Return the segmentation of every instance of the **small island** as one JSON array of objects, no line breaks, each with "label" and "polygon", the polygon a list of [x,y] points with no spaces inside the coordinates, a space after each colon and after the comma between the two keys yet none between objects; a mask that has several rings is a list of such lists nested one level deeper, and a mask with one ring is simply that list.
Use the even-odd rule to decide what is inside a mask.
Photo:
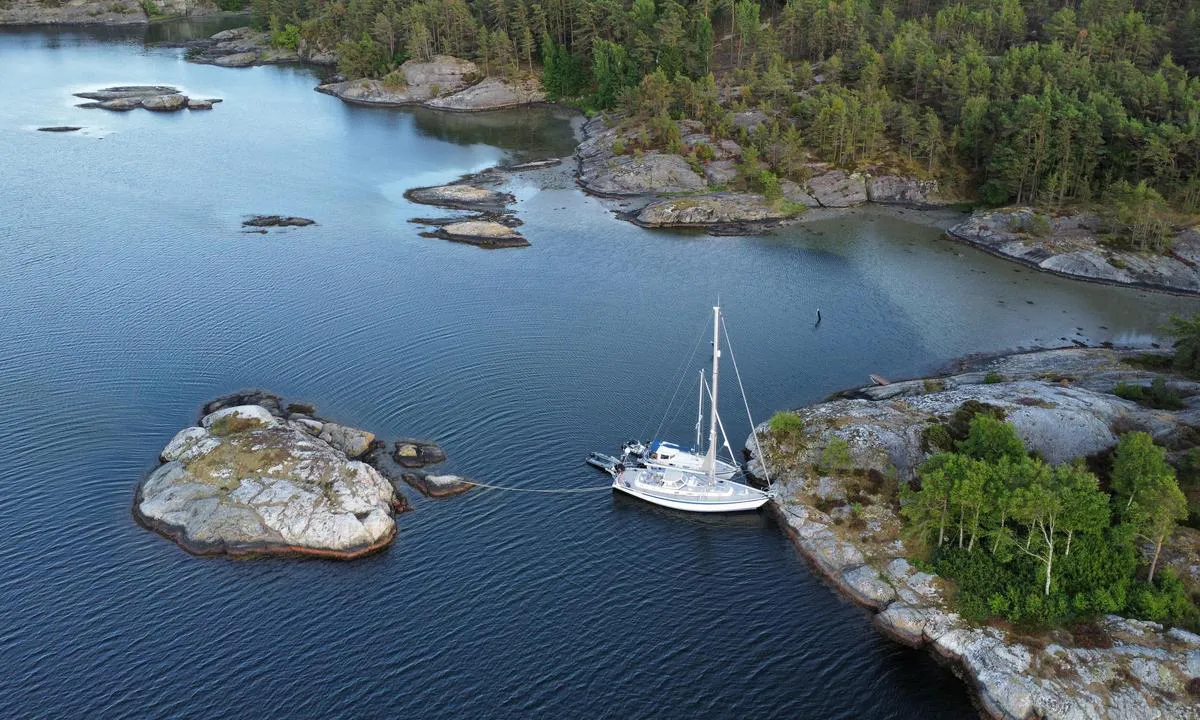
[{"label": "small island", "polygon": [[456,476],[430,476],[411,470],[444,461],[447,455],[435,443],[412,441],[398,443],[395,455],[389,455],[373,433],[321,419],[310,404],[286,403],[272,393],[253,391],[220,398],[205,405],[198,424],[181,430],[162,451],[159,466],[139,483],[133,512],[138,521],[196,555],[263,556],[310,556],[344,560],[362,557],[390,545],[397,532],[394,514],[408,510],[409,502],[399,486],[403,480],[427,496],[442,497],[463,492],[473,487]]},{"label": "small island", "polygon": [[1200,393],[1195,348],[1200,347],[1200,320],[1176,322],[1180,353],[1087,349],[1049,350],[965,363],[948,375],[866,387],[841,393],[825,402],[777,415],[760,428],[764,458],[752,457],[751,471],[774,481],[774,511],[802,554],[850,598],[876,612],[875,625],[889,637],[949,659],[967,676],[985,711],[995,719],[1111,717],[1115,707],[1149,708],[1159,717],[1196,718],[1200,690],[1200,510],[1200,437],[1195,431]]}]

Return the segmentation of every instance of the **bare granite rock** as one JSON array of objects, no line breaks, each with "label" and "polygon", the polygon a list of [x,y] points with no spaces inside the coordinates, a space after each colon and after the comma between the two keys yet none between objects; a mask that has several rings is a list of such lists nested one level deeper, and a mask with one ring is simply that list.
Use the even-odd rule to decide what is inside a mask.
[{"label": "bare granite rock", "polygon": [[162,112],[168,112],[177,111],[187,107],[189,98],[181,94],[153,95],[142,99],[141,103],[144,108],[148,110]]},{"label": "bare granite rock", "polygon": [[656,201],[643,208],[636,217],[637,224],[647,227],[705,227],[751,223],[759,225],[780,221],[793,214],[779,206],[767,202],[762,196],[748,193],[718,193],[708,195],[690,196]]},{"label": "bare granite rock", "polygon": [[831,170],[822,174],[815,176],[809,180],[809,187],[811,194],[823,207],[840,208],[850,207],[862,204],[868,201],[864,178],[857,173],[849,174],[842,170]]},{"label": "bare granite rock", "polygon": [[279,418],[258,404],[222,408],[203,417],[199,426],[182,429],[162,452],[163,464],[140,483],[135,504],[135,515],[145,524],[197,554],[262,555],[306,555],[350,559],[378,550],[391,542],[397,529],[391,515],[395,490],[372,466],[350,459],[330,442],[312,436],[296,422]]},{"label": "bare granite rock", "polygon": [[356,79],[322,85],[317,90],[337,97],[349,103],[385,106],[398,106],[422,103],[437,98],[455,94],[467,88],[479,76],[479,70],[473,62],[439,54],[426,63],[413,60],[406,61],[397,71],[404,80],[402,85],[387,85],[382,80],[370,79]]},{"label": "bare granite rock", "polygon": [[937,182],[933,180],[920,180],[915,178],[888,175],[869,178],[866,187],[868,200],[873,203],[922,207],[941,204],[936,200],[938,187]]},{"label": "bare granite rock", "polygon": [[545,101],[545,93],[537,79],[531,78],[518,82],[514,82],[498,78],[489,78],[451,95],[445,95],[427,100],[423,103],[426,107],[463,112],[468,112],[503,109]]},{"label": "bare granite rock", "polygon": [[1105,231],[1103,221],[1095,214],[1073,213],[1057,217],[1039,214],[1030,208],[1019,207],[992,211],[977,212],[948,231],[949,236],[997,255],[1043,270],[1074,278],[1120,285],[1129,285],[1189,294],[1200,294],[1200,229],[1194,227],[1181,230],[1175,234],[1171,251],[1166,254],[1117,250],[1100,242]]},{"label": "bare granite rock", "polygon": [[455,209],[497,212],[503,211],[509,203],[514,202],[514,197],[510,194],[468,184],[452,184],[442,186],[411,188],[404,193],[405,198],[413,202]]},{"label": "bare granite rock", "polygon": [[[9,0],[0,5],[0,25],[135,25],[146,24],[149,20],[140,3],[135,0],[72,0],[58,4],[45,3],[38,0]],[[210,0],[200,0],[200,5],[205,5]]]},{"label": "bare granite rock", "polygon": [[482,220],[468,220],[466,221],[446,224],[427,234],[434,237],[471,244],[486,248],[524,247],[530,244],[520,233],[498,222]]},{"label": "bare granite rock", "polygon": [[438,498],[448,497],[464,493],[475,487],[474,483],[460,476],[447,474],[441,475],[430,474],[418,471],[404,472],[403,478],[407,483],[427,497]]},{"label": "bare granite rock", "polygon": [[638,157],[627,155],[612,157],[601,162],[589,163],[585,161],[579,177],[579,183],[592,193],[604,196],[627,196],[700,191],[706,188],[705,180],[696,173],[685,159],[677,155],[669,154],[651,153]]}]

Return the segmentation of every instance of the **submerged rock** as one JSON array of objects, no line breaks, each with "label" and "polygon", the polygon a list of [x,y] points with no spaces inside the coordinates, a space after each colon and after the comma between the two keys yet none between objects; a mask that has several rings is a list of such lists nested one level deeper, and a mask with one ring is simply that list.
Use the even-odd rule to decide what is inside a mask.
[{"label": "submerged rock", "polygon": [[219,409],[204,416],[199,425],[179,432],[161,453],[163,464],[139,484],[134,512],[142,522],[196,554],[263,555],[269,554],[306,555],[350,559],[378,550],[391,542],[397,529],[391,515],[395,490],[372,466],[351,459],[331,442],[308,434],[296,421],[279,418],[260,405],[240,405]]},{"label": "submerged rock", "polygon": [[460,476],[447,474],[443,475],[428,474],[420,471],[410,471],[403,474],[404,481],[427,497],[440,498],[456,495],[466,492],[475,487],[474,483]]},{"label": "submerged rock", "polygon": [[242,225],[248,227],[260,228],[281,227],[303,227],[315,224],[315,221],[310,219],[296,216],[264,215],[255,215],[243,221]]},{"label": "submerged rock", "polygon": [[443,449],[435,443],[419,440],[408,439],[396,441],[392,457],[397,463],[406,468],[414,469],[444,462],[447,456]]},{"label": "submerged rock", "polygon": [[41,127],[37,128],[38,131],[45,132],[62,133],[73,132],[83,129],[79,126],[49,126],[47,127]]}]

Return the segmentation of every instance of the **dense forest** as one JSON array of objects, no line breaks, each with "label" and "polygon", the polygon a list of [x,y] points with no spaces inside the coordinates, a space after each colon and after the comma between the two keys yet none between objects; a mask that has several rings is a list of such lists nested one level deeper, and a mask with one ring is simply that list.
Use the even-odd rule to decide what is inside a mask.
[{"label": "dense forest", "polygon": [[[1031,203],[1052,207],[1092,200],[1126,208],[1131,227],[1143,216],[1200,210],[1200,4],[1197,0],[744,0],[402,0],[252,0],[256,20],[288,42],[302,41],[337,51],[345,74],[382,77],[404,60],[443,53],[474,59],[487,74],[540,73],[550,97],[591,110],[619,109],[658,127],[650,142],[666,146],[674,139],[663,120],[687,118],[702,121],[710,133],[751,143],[759,160],[780,176],[804,181],[806,159],[817,159],[849,168],[887,168],[936,178],[965,197],[990,204]],[[762,108],[771,120],[749,137],[739,137],[729,122],[732,111]],[[1149,239],[1162,234],[1154,227],[1140,229]]]}]

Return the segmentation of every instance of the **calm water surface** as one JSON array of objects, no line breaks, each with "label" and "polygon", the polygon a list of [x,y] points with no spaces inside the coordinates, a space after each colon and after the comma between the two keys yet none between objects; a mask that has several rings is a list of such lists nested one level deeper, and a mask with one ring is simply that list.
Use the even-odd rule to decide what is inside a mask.
[{"label": "calm water surface", "polygon": [[[135,485],[170,437],[216,394],[260,386],[318,405],[323,414],[391,437],[413,434],[441,439],[455,469],[494,484],[534,488],[603,485],[581,457],[659,424],[662,396],[720,294],[753,406],[761,412],[808,402],[876,373],[919,374],[965,353],[1060,343],[1059,337],[1143,343],[1170,312],[1198,310],[1195,301],[1075,283],[1039,275],[937,239],[937,232],[893,218],[868,216],[822,222],[769,237],[724,238],[648,232],[618,221],[569,182],[515,181],[530,248],[491,252],[419,237],[409,217],[439,213],[404,202],[402,191],[509,159],[566,155],[574,145],[568,117],[543,110],[468,116],[355,108],[311,91],[317,79],[309,70],[279,67],[232,70],[186,64],[179,50],[145,49],[140,37],[10,32],[0,36],[6,100],[0,107],[0,705],[4,717],[680,717],[962,718],[974,714],[962,685],[927,657],[881,639],[864,614],[815,578],[772,522],[760,514],[718,520],[669,514],[601,492],[555,496],[478,490],[453,501],[417,501],[388,552],[354,563],[197,559],[133,523],[130,510]],[[74,91],[119,83],[165,83],[226,100],[211,113],[115,114],[74,108]],[[239,232],[242,215],[261,212],[309,215],[319,226],[263,236]],[[730,435],[739,441],[748,429],[729,393]],[[87,125],[83,133],[55,136],[36,126]],[[666,424],[678,436],[690,435],[690,411]]]}]

